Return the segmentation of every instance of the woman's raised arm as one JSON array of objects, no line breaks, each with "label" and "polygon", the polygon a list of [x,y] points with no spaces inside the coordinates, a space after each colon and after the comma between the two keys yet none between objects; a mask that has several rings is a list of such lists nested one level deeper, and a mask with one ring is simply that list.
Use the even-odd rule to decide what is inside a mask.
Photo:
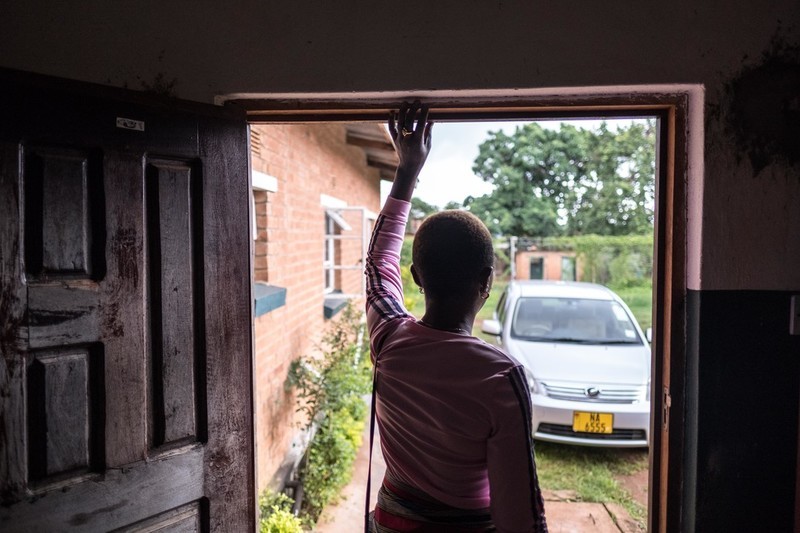
[{"label": "woman's raised arm", "polygon": [[431,147],[431,135],[432,123],[428,121],[429,108],[422,105],[418,100],[411,104],[403,103],[397,115],[391,113],[389,121],[389,131],[399,158],[399,162],[391,191],[390,196],[400,200],[410,201],[415,187],[418,175],[426,160]]},{"label": "woman's raised arm", "polygon": [[372,341],[376,339],[375,327],[389,320],[409,316],[403,304],[403,289],[399,263],[406,222],[417,177],[427,157],[431,145],[430,124],[427,120],[428,109],[416,101],[412,106],[404,103],[397,114],[392,113],[389,122],[389,129],[400,160],[390,195],[375,224],[366,259],[367,295],[367,320]]}]

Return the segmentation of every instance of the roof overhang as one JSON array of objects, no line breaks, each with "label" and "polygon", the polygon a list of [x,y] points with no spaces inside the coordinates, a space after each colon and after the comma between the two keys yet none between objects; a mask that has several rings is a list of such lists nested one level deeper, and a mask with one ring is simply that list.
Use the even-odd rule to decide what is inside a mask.
[{"label": "roof overhang", "polygon": [[348,123],[346,127],[346,143],[358,147],[365,153],[368,166],[379,169],[381,179],[392,181],[399,162],[395,149],[387,130],[383,125],[374,123]]}]

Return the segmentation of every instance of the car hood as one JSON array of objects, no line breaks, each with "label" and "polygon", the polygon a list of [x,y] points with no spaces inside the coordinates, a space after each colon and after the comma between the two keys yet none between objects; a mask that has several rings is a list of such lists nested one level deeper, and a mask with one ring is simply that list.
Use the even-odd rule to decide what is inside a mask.
[{"label": "car hood", "polygon": [[536,379],[544,381],[575,382],[599,384],[606,383],[637,385],[645,384],[650,376],[650,349],[644,345],[592,345],[569,343],[556,343],[521,341],[511,339],[508,345],[508,352],[523,365],[532,372]]}]

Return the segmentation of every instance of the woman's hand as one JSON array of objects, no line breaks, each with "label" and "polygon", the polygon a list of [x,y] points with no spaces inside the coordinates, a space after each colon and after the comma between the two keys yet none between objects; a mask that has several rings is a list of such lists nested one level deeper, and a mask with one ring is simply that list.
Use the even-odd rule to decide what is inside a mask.
[{"label": "woman's hand", "polygon": [[428,107],[422,105],[418,100],[411,104],[403,103],[398,113],[390,115],[389,124],[389,131],[399,158],[399,163],[391,194],[393,197],[405,200],[410,200],[416,180],[426,160],[431,147],[431,133],[432,123],[428,121]]}]

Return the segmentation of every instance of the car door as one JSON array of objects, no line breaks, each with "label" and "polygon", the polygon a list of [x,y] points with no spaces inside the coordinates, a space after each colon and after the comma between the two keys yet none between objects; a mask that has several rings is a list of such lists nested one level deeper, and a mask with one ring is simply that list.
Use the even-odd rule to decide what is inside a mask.
[{"label": "car door", "polygon": [[227,110],[8,71],[0,73],[0,347],[0,531],[253,531],[255,517],[252,414],[247,141],[246,124],[242,116]]}]

